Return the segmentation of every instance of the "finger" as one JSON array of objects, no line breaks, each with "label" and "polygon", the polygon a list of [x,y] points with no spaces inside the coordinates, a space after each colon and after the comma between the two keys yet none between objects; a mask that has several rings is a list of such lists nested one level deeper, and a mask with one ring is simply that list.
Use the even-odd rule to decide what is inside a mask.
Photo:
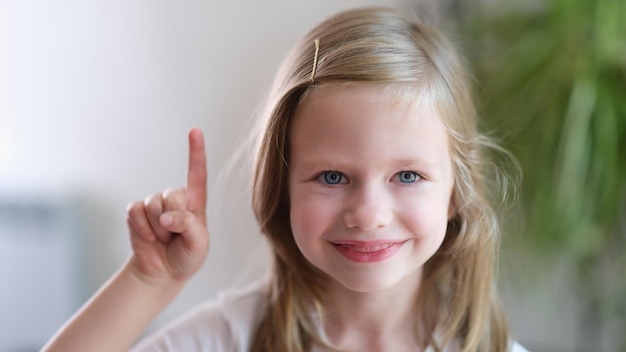
[{"label": "finger", "polygon": [[192,128],[189,133],[189,155],[187,181],[187,209],[203,217],[206,206],[207,196],[207,176],[206,157],[204,139],[202,131],[197,128]]},{"label": "finger", "polygon": [[178,210],[180,211],[189,210],[186,205],[188,204],[187,199],[187,190],[183,189],[169,189],[163,192],[162,197],[163,212],[166,212]]},{"label": "finger", "polygon": [[147,219],[151,227],[154,234],[162,241],[166,242],[171,238],[171,233],[161,225],[159,221],[159,216],[164,212],[163,205],[163,199],[162,194],[155,194],[148,197],[144,200],[144,206]]},{"label": "finger", "polygon": [[174,211],[165,213],[161,217],[162,224],[173,232],[177,232],[180,234],[174,238],[168,248],[168,257],[172,272],[177,276],[182,277],[189,277],[198,271],[206,258],[209,246],[209,238],[207,229],[199,218],[191,212],[187,211]]},{"label": "finger", "polygon": [[180,234],[186,247],[190,250],[193,251],[204,248],[208,245],[209,238],[207,229],[201,221],[192,213],[188,211],[181,211],[177,210],[163,213],[159,219],[162,226],[166,228],[171,232]]},{"label": "finger", "polygon": [[129,231],[131,232],[131,236],[136,236],[143,240],[150,242],[155,241],[157,237],[149,223],[147,219],[143,202],[137,201],[139,202],[134,202],[128,205],[127,210],[127,223],[129,226]]},{"label": "finger", "polygon": [[131,243],[143,242],[147,243],[151,243],[156,241],[156,236],[151,237],[147,238],[143,235],[137,230],[132,222],[128,219],[127,220],[127,227],[128,227],[131,239]]}]

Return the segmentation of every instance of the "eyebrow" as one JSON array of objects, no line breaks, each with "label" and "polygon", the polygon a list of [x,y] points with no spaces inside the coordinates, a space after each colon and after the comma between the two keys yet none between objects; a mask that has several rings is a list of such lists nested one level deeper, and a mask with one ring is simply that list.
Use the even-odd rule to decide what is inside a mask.
[{"label": "eyebrow", "polygon": [[335,160],[323,159],[312,159],[308,160],[302,161],[298,163],[293,163],[292,161],[292,166],[296,164],[300,167],[307,169],[315,168],[334,169],[341,170],[339,169],[344,169],[350,166],[349,162]]},{"label": "eyebrow", "polygon": [[[416,159],[398,159],[396,160],[392,160],[389,164],[398,169],[414,169],[439,172],[443,167],[442,163],[433,162],[432,160]],[[298,167],[306,169],[316,169],[316,168],[332,170],[343,170],[352,167],[353,163],[348,161],[328,159],[309,159],[297,163]]]}]

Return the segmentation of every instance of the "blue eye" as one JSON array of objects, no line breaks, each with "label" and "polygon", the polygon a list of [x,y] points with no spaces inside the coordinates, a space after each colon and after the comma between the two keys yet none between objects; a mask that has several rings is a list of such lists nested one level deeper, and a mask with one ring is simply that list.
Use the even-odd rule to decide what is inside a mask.
[{"label": "blue eye", "polygon": [[410,171],[403,171],[399,173],[398,172],[398,177],[401,183],[413,183],[417,182],[420,178],[420,177],[416,172]]},{"label": "blue eye", "polygon": [[335,171],[329,171],[323,173],[323,181],[328,184],[330,185],[334,185],[342,183],[345,179],[342,173]]}]

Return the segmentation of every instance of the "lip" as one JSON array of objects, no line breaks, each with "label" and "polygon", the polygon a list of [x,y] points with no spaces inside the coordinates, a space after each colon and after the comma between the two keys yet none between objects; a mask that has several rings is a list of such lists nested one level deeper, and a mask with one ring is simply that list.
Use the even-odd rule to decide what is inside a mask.
[{"label": "lip", "polygon": [[362,263],[367,263],[383,261],[394,255],[404,244],[407,240],[380,240],[376,241],[330,241],[330,242],[338,252],[348,259],[355,262]]}]

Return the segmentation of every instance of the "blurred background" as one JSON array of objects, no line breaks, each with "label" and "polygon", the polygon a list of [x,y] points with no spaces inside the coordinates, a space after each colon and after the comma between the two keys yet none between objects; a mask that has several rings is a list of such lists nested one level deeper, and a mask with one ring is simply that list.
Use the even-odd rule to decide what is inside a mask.
[{"label": "blurred background", "polygon": [[464,53],[475,80],[482,126],[517,156],[523,175],[517,205],[503,208],[504,239],[500,263],[500,283],[503,299],[516,338],[532,351],[626,351],[626,45],[626,9],[625,0],[543,1],[474,0],[354,1],[320,0],[308,3],[285,0],[245,1],[74,1],[0,0],[0,351],[35,351],[125,260],[130,252],[125,223],[126,204],[169,187],[182,187],[186,173],[186,133],[194,125],[205,130],[210,174],[208,215],[212,236],[212,250],[204,267],[169,308],[150,326],[147,333],[228,287],[242,286],[267,272],[268,251],[256,227],[249,204],[249,169],[243,147],[278,65],[292,44],[312,26],[337,11],[361,5],[387,5],[413,12],[443,28]]}]

